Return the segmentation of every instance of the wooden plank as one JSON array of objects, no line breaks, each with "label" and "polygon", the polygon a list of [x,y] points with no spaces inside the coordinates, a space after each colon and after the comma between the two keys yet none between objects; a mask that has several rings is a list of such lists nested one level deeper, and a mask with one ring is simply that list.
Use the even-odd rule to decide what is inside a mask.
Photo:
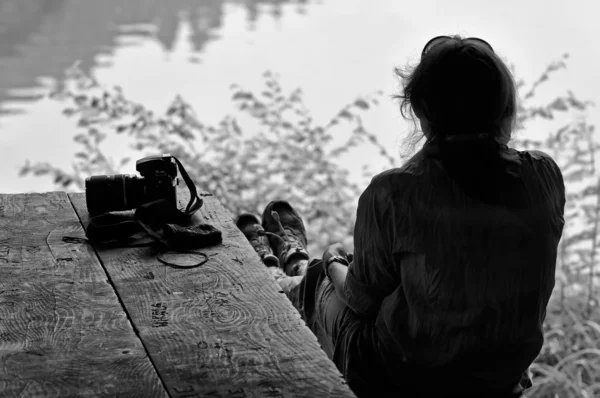
[{"label": "wooden plank", "polygon": [[167,394],[141,342],[135,333],[94,251],[89,246],[62,242],[63,235],[83,235],[82,227],[66,194],[61,192],[41,194],[0,195],[0,396],[116,396],[163,397]]},{"label": "wooden plank", "polygon": [[[193,223],[207,222],[223,232],[223,244],[201,250],[209,256],[209,261],[200,267],[189,269],[180,269],[167,266],[158,261],[152,248],[96,249],[171,396],[180,397],[353,397],[342,376],[320,348],[315,337],[305,325],[298,313],[284,295],[248,242],[216,198],[205,193],[203,207],[194,217]],[[88,215],[83,194],[71,194],[70,198],[84,225],[87,225]],[[179,255],[177,262],[184,260],[187,255]]]}]

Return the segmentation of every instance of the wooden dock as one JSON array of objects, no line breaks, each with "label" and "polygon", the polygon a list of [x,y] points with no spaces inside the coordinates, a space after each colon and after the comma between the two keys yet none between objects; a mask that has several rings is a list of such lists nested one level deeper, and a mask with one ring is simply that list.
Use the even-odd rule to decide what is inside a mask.
[{"label": "wooden dock", "polygon": [[316,339],[274,281],[248,242],[217,199],[207,194],[203,208],[195,215],[195,221],[211,224],[223,232],[223,244],[200,250],[208,255],[209,261],[199,267],[188,269],[173,268],[159,262],[151,247],[101,249],[88,244],[62,242],[65,235],[83,237],[88,218],[84,194],[51,193],[0,195],[0,397],[20,396],[195,397],[354,397],[341,375],[319,346]]}]

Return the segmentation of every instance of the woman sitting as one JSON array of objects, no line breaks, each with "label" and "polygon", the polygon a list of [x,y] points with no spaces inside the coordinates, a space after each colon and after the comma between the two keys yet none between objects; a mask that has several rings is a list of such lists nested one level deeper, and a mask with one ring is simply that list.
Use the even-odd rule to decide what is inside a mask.
[{"label": "woman sitting", "polygon": [[426,141],[422,148],[400,168],[391,169],[374,177],[359,199],[354,234],[354,254],[350,257],[340,244],[332,245],[320,258],[310,260],[306,247],[306,232],[300,215],[284,200],[269,202],[262,216],[262,226],[257,230],[258,217],[248,214],[238,217],[237,225],[253,243],[264,261],[287,275],[276,277],[358,397],[402,396],[407,397],[522,397],[524,390],[532,385],[527,370],[543,346],[542,326],[554,284],[557,249],[564,223],[565,190],[561,171],[551,157],[541,151],[520,151],[507,147],[517,118],[517,88],[509,70],[487,42],[480,39],[442,36],[427,42],[419,64],[409,74],[396,70],[404,80],[401,108],[404,117],[417,118]]}]

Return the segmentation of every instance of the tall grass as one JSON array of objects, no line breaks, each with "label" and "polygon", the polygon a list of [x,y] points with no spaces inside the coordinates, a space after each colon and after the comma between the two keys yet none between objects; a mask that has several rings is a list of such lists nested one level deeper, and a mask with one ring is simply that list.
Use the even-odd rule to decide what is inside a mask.
[{"label": "tall grass", "polygon": [[558,295],[552,299],[548,307],[546,321],[544,327],[545,342],[542,351],[530,368],[534,386],[526,392],[528,397],[545,398],[600,397],[600,309],[595,305],[589,319],[586,315],[587,305],[587,295],[578,293],[561,301]]}]

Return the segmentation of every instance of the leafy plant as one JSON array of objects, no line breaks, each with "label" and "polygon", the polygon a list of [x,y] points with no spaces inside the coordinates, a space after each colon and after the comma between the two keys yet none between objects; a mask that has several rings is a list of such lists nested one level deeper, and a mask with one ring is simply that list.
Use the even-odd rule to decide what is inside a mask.
[{"label": "leafy plant", "polygon": [[[303,101],[301,89],[284,92],[276,76],[268,71],[263,74],[265,89],[258,94],[247,91],[237,85],[232,85],[232,99],[239,112],[239,116],[225,115],[216,127],[202,123],[189,104],[179,97],[174,100],[163,115],[157,116],[143,106],[127,99],[120,88],[105,89],[95,79],[85,74],[76,65],[67,71],[65,82],[51,96],[67,104],[64,114],[75,118],[83,130],[74,137],[83,148],[75,155],[73,171],[65,171],[44,163],[25,164],[20,174],[50,175],[64,189],[83,190],[84,179],[89,175],[118,173],[131,159],[112,160],[103,146],[108,134],[128,135],[133,150],[143,155],[169,153],[180,159],[199,188],[213,193],[234,216],[246,211],[260,214],[268,201],[281,198],[289,201],[302,215],[306,223],[311,253],[319,256],[330,243],[341,241],[351,248],[355,209],[362,187],[349,179],[349,173],[336,162],[344,153],[364,142],[376,146],[392,165],[394,158],[362,124],[361,113],[376,105],[381,92],[359,97],[342,108],[324,125],[316,125]],[[350,128],[350,133],[343,137],[333,136],[339,125]],[[242,125],[238,120],[243,117],[248,120]]]}]

